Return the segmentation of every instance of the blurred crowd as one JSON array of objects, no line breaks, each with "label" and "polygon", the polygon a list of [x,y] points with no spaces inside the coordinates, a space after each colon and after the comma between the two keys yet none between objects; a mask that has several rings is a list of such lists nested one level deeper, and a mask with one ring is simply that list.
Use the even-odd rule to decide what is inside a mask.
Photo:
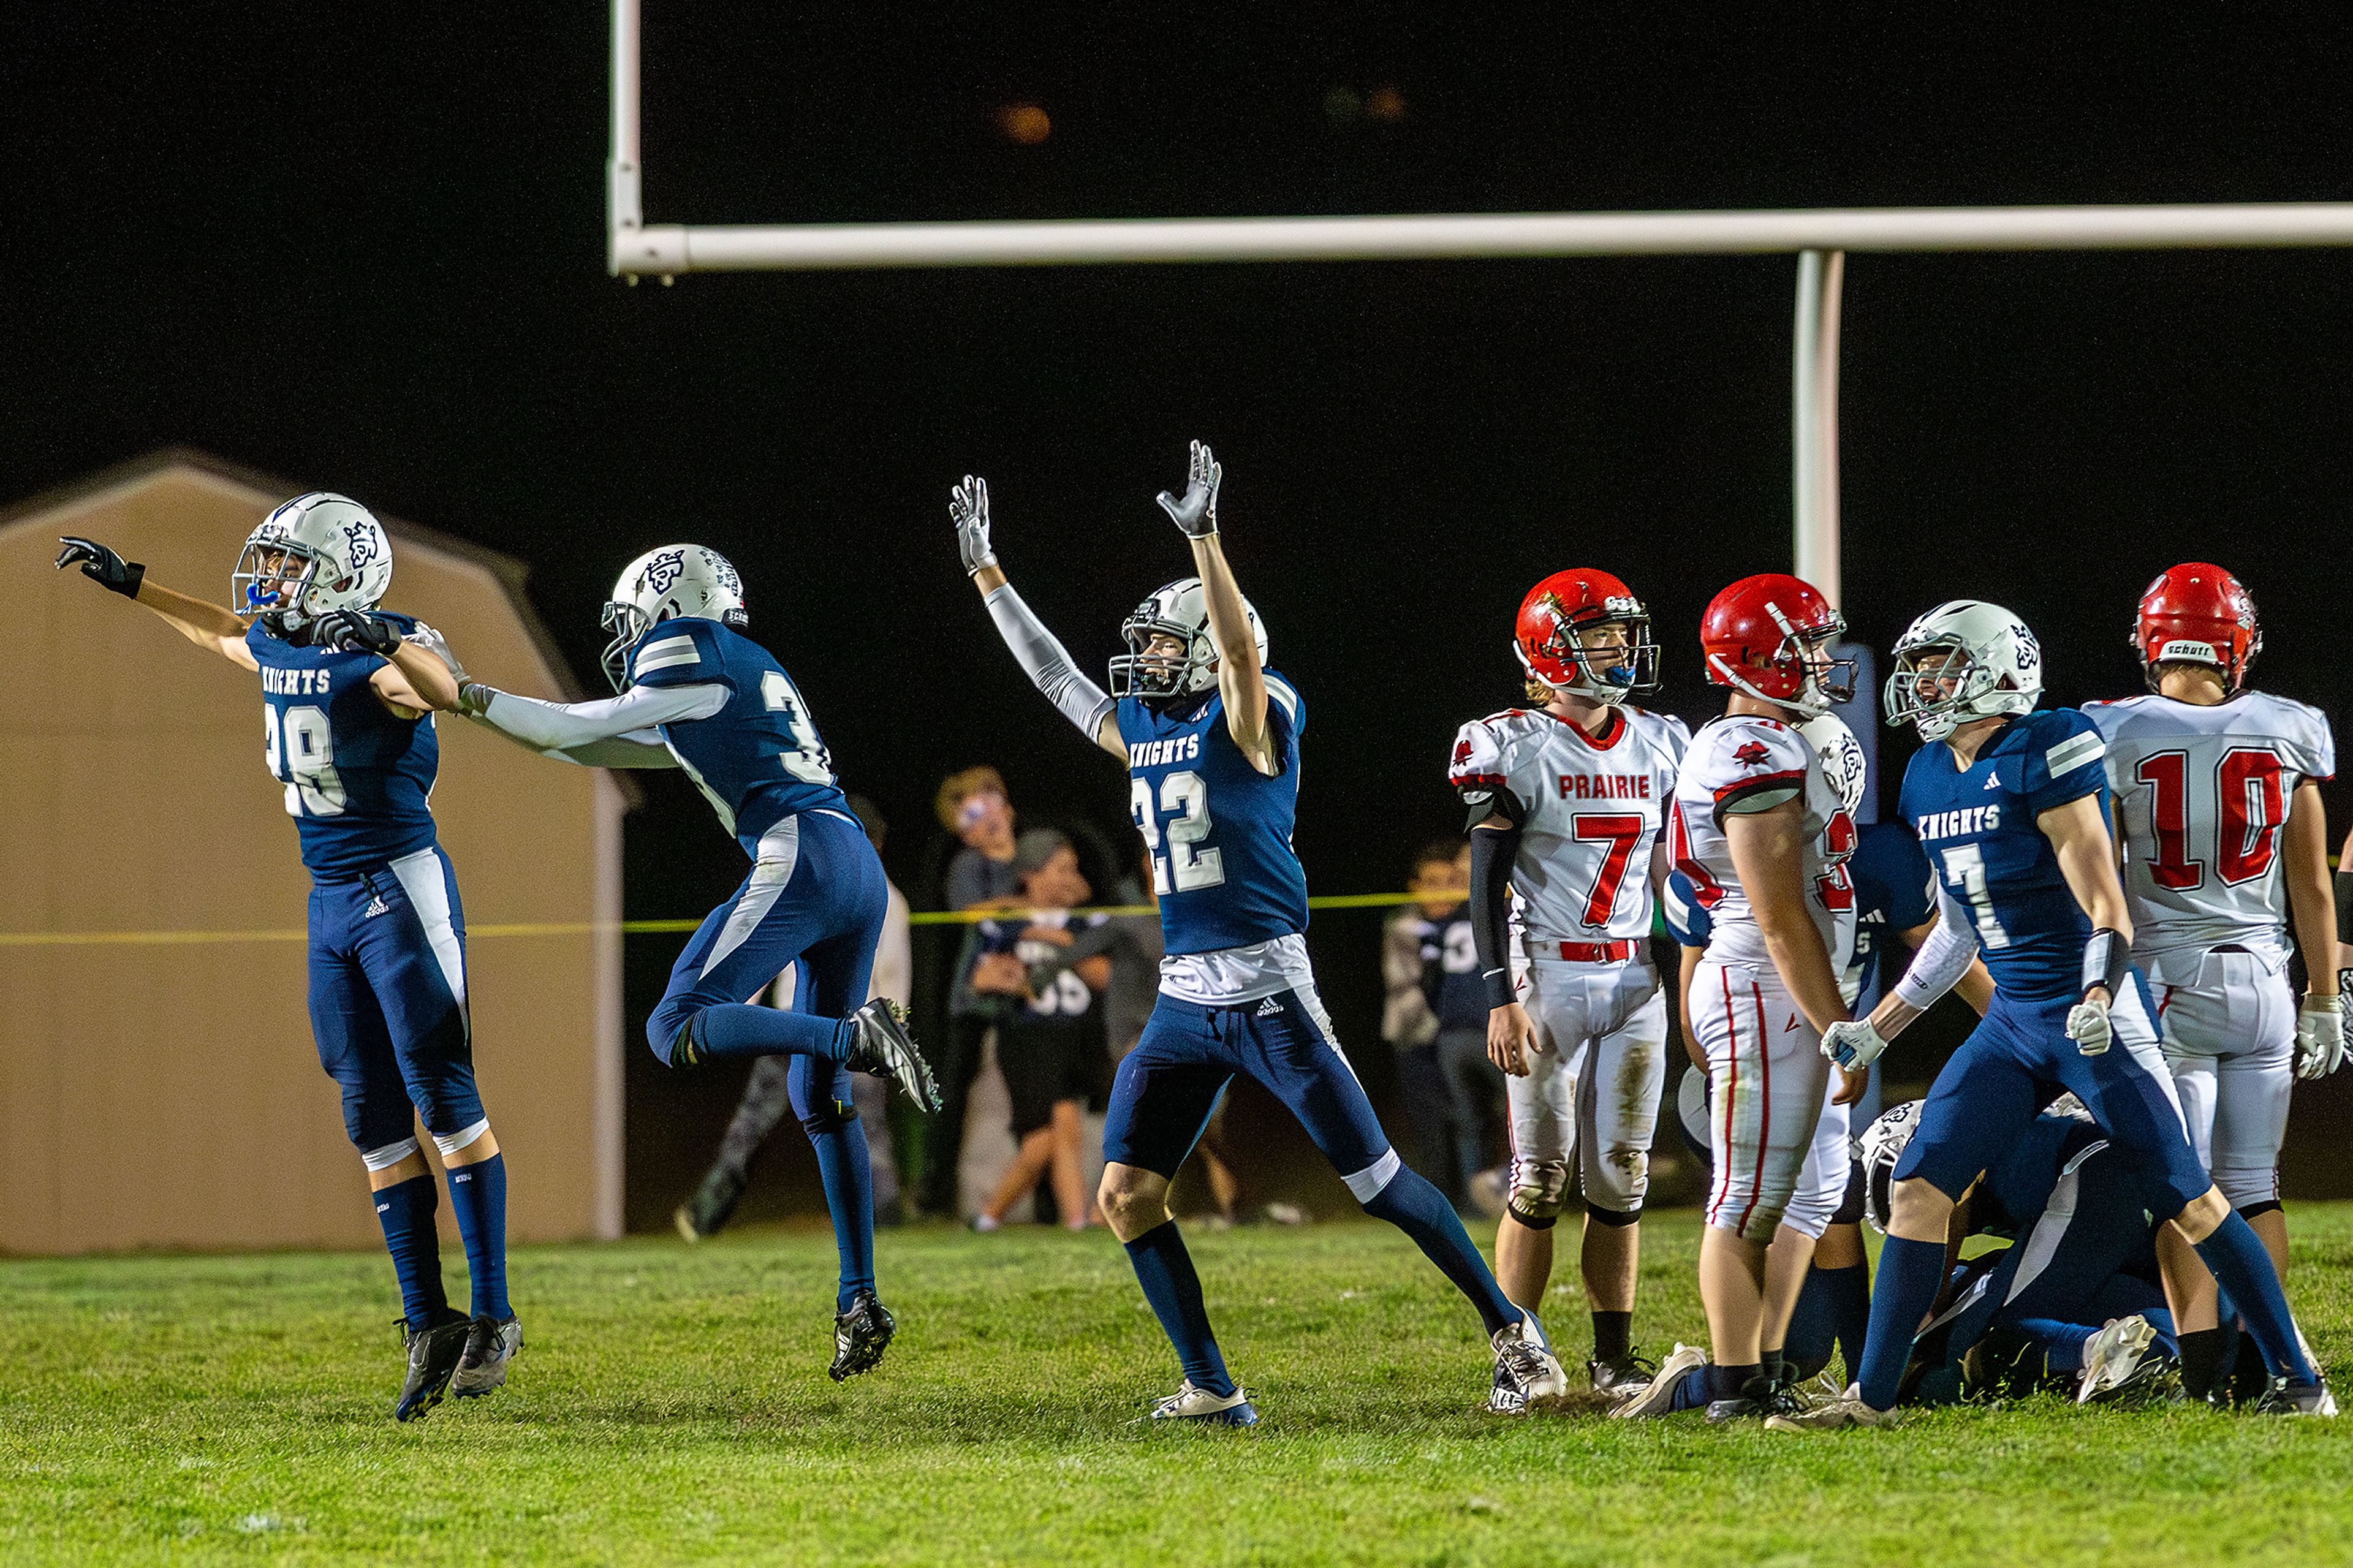
[{"label": "blurred crowd", "polygon": [[[1102,1222],[1092,1199],[1101,1176],[1103,1117],[1116,1065],[1139,1041],[1159,985],[1161,931],[1148,859],[1138,839],[1116,847],[1088,823],[1024,825],[999,770],[981,764],[942,781],[933,804],[944,836],[925,889],[927,906],[959,915],[928,944],[949,963],[918,966],[910,899],[893,884],[872,990],[917,1010],[945,1100],[937,1117],[917,1117],[886,1101],[881,1080],[851,1074],[869,1144],[879,1224],[919,1216],[950,1217],[985,1233],[1019,1223],[1083,1227]],[[1409,868],[1410,894],[1382,926],[1383,1039],[1393,1053],[1406,1125],[1399,1151],[1465,1215],[1502,1210],[1503,1078],[1485,1055],[1486,1014],[1468,921],[1469,847],[1460,837],[1430,844]],[[757,1062],[710,1170],[674,1216],[681,1232],[694,1240],[723,1227],[754,1174],[760,1152],[788,1108],[782,1057]],[[1220,1100],[1177,1186],[1177,1196],[1212,1224],[1303,1222],[1303,1212],[1287,1202],[1246,1203],[1228,1142],[1226,1100]],[[873,802],[853,795],[849,804],[880,849],[888,828]],[[787,970],[765,998],[780,1008],[793,1005],[797,975]]]}]

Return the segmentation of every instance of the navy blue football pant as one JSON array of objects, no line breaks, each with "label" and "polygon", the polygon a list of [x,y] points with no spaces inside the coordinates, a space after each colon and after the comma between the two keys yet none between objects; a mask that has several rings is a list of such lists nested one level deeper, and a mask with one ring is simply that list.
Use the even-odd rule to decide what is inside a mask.
[{"label": "navy blue football pant", "polygon": [[2155,1029],[2147,985],[2136,970],[2110,1011],[2113,1038],[2106,1052],[2087,1058],[2064,1033],[2073,996],[2022,1003],[2000,993],[1978,1026],[1938,1074],[1922,1110],[1920,1125],[1894,1172],[1896,1181],[1919,1176],[1956,1199],[1979,1173],[1999,1164],[2015,1137],[2063,1090],[2081,1099],[2135,1177],[2150,1213],[2168,1220],[2213,1185],[2188,1137]]},{"label": "navy blue football pant", "polygon": [[434,846],[353,877],[314,879],[308,912],[309,1006],[322,1066],[341,1086],[347,1133],[364,1155],[411,1140],[416,1119],[440,1138],[454,1136],[485,1119],[474,1079],[466,993],[463,914],[454,874],[445,853]]},{"label": "navy blue football pant", "polygon": [[816,1019],[844,1019],[867,1001],[873,960],[887,907],[887,882],[879,858],[858,822],[843,814],[818,808],[788,816],[760,838],[757,858],[743,886],[705,919],[674,964],[665,994],[647,1022],[647,1037],[653,1052],[667,1064],[683,1031],[704,1008],[746,1004],[789,966],[802,965],[793,1012]]}]

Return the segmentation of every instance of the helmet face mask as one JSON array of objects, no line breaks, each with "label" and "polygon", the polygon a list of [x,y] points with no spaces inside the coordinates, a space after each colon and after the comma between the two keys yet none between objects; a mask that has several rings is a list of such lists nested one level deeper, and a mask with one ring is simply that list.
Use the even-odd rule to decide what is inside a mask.
[{"label": "helmet face mask", "polygon": [[1923,741],[1943,741],[1966,722],[2031,712],[2041,697],[2042,664],[2038,641],[2021,621],[2002,607],[1978,601],[1953,601],[1917,617],[1893,650],[1894,668],[1883,689],[1883,707],[1889,725],[1913,724]]},{"label": "helmet face mask", "polygon": [[633,648],[662,621],[683,616],[712,619],[739,631],[749,626],[739,574],[724,557],[704,546],[675,543],[647,552],[624,568],[599,616],[602,626],[614,634],[599,659],[615,691],[626,690],[629,685],[628,660]]},{"label": "helmet face mask", "polygon": [[392,570],[391,542],[380,523],[361,505],[332,492],[311,492],[281,504],[248,536],[232,575],[231,604],[237,613],[252,616],[274,636],[288,637],[335,610],[375,608],[388,587]]}]

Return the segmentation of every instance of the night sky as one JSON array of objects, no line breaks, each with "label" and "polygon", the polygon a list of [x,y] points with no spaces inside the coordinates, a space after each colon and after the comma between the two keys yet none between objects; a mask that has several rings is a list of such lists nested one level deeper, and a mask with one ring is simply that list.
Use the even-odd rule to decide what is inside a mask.
[{"label": "night sky", "polygon": [[[1453,727],[1514,699],[1509,618],[1526,585],[1563,565],[1607,565],[1651,601],[1666,650],[1664,707],[1709,711],[1693,632],[1700,607],[1735,576],[1788,566],[1790,258],[702,276],[630,289],[603,273],[607,39],[602,7],[108,6],[25,3],[0,17],[0,125],[8,151],[0,500],[8,500],[178,441],[512,552],[583,682],[596,680],[596,607],[625,559],[673,537],[711,543],[743,568],[758,635],[807,691],[848,785],[878,798],[899,830],[887,858],[922,907],[936,838],[927,802],[944,771],[993,760],[1033,816],[1124,821],[1125,784],[1029,689],[958,571],[943,502],[961,473],[989,478],[1003,563],[1084,666],[1113,652],[1119,616],[1187,557],[1150,498],[1180,479],[1187,437],[1216,444],[1228,550],[1310,709],[1298,846],[1320,893],[1395,886],[1412,846],[1459,823],[1441,776]],[[649,3],[646,29],[647,219],[695,222],[2347,198],[2353,195],[2353,20],[2329,6],[2053,24],[2039,7],[1975,7],[1949,31],[1899,31],[1867,9],[1751,8],[1736,25],[1563,8],[1523,27],[1417,5],[968,9],[945,24],[871,8]],[[1848,616],[1881,648],[1920,609],[1963,594],[2009,603],[2042,634],[2061,702],[2138,689],[2124,637],[2138,589],[2173,560],[2211,557],[2241,574],[2266,613],[2263,685],[2346,712],[2334,552],[2348,479],[2351,254],[2316,251],[1851,258],[1841,387]],[[741,878],[741,855],[679,780],[659,779],[630,826],[630,914],[699,914]],[[1332,916],[1316,944],[1345,1034],[1370,1037],[1371,921]],[[1014,103],[1041,106],[1051,134],[1022,146],[1000,128]],[[668,952],[633,957],[632,1006],[649,1001]]]}]

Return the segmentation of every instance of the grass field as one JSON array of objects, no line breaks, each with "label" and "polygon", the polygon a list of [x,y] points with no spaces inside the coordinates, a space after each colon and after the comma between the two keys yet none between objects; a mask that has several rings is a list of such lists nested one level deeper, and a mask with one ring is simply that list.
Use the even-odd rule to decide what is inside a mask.
[{"label": "grass field", "polygon": [[[2080,1410],[2053,1399],[1914,1417],[1901,1431],[1798,1440],[1679,1420],[1620,1424],[1584,1415],[1498,1421],[1478,1409],[1489,1373],[1473,1317],[1388,1226],[1362,1223],[1193,1237],[1230,1360],[1266,1415],[1254,1434],[1156,1431],[1134,1422],[1176,1375],[1115,1243],[1104,1236],[886,1233],[882,1279],[902,1335],[881,1372],[839,1388],[827,1381],[832,1248],[822,1234],[755,1230],[691,1248],[666,1240],[522,1250],[512,1270],[529,1345],[507,1390],[402,1427],[386,1416],[399,1369],[387,1265],[380,1257],[290,1255],[0,1262],[0,1561],[189,1560],[1149,1563],[2201,1563],[2353,1560],[2353,1424]],[[2353,1352],[2353,1205],[2299,1207],[2292,1293],[2325,1360]],[[1651,1222],[1639,1330],[1653,1349],[1701,1336],[1690,1214]],[[1582,1301],[1560,1292],[1553,1314],[1566,1360],[1583,1358]]]}]

